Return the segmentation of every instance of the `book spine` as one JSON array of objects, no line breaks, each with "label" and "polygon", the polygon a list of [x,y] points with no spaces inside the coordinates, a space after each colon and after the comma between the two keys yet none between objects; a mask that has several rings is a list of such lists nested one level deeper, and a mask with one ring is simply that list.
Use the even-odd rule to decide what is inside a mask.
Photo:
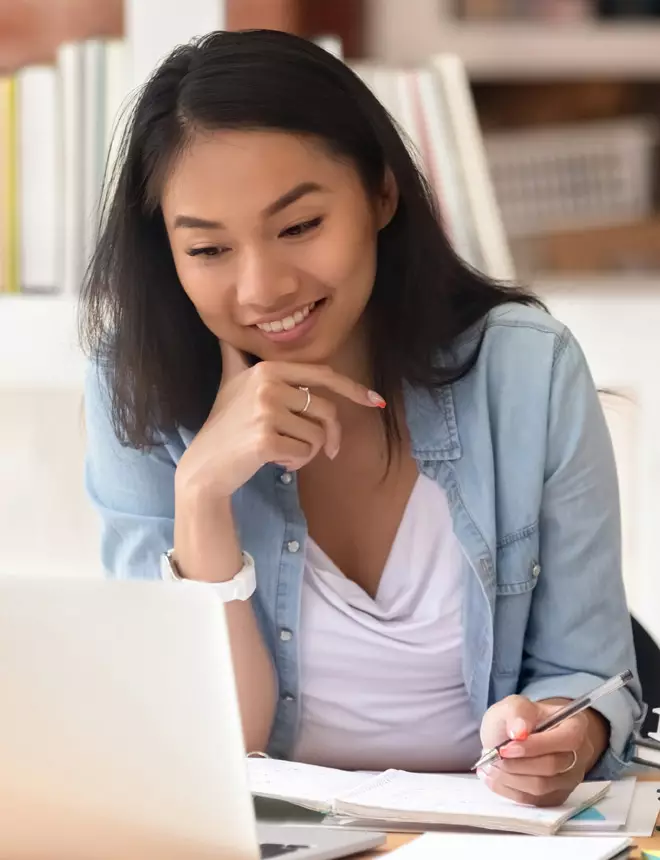
[{"label": "book spine", "polygon": [[103,123],[104,133],[103,197],[100,202],[104,205],[106,197],[111,194],[115,178],[115,169],[121,149],[122,140],[130,113],[130,104],[127,96],[129,91],[128,58],[128,49],[125,40],[111,40],[105,46],[105,90],[104,99],[105,115]]},{"label": "book spine", "polygon": [[29,67],[20,72],[17,79],[18,143],[18,215],[20,239],[20,285],[24,291],[53,291],[58,285],[58,248],[57,233],[58,187],[57,140],[59,133],[57,117],[57,76],[54,67]]},{"label": "book spine", "polygon": [[19,291],[19,240],[17,210],[17,177],[18,167],[16,78],[2,78],[0,82],[0,143],[0,207],[2,211],[0,219],[0,266],[2,270],[0,281],[3,291],[14,293]]},{"label": "book spine", "polygon": [[61,280],[64,293],[75,294],[79,292],[83,271],[84,249],[84,209],[83,158],[84,140],[83,51],[81,43],[70,43],[61,46],[58,53],[58,64],[60,79],[60,114],[62,118],[62,131],[59,143],[61,148],[63,219],[61,238],[62,248],[62,270]]},{"label": "book spine", "polygon": [[105,155],[105,44],[99,40],[89,40],[83,44],[83,197],[84,201],[83,254],[85,266],[93,254],[97,236],[100,192],[102,183]]},{"label": "book spine", "polygon": [[633,754],[631,761],[636,764],[657,769],[660,769],[660,743],[654,740],[638,738],[633,747]]}]

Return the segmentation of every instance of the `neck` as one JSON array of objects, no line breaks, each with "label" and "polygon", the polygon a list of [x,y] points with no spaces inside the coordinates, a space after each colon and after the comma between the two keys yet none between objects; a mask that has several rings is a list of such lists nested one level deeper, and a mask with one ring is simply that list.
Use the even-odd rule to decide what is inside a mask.
[{"label": "neck", "polygon": [[371,363],[368,336],[364,326],[361,326],[354,330],[336,353],[328,361],[329,366],[336,372],[370,388],[373,384],[373,370]]},{"label": "neck", "polygon": [[[349,338],[327,363],[336,372],[369,388],[374,388],[374,373],[372,365],[368,334],[365,327],[361,327],[353,332]],[[324,391],[324,396],[332,400],[335,405],[344,436],[381,431],[380,410],[366,408],[338,395]]]}]

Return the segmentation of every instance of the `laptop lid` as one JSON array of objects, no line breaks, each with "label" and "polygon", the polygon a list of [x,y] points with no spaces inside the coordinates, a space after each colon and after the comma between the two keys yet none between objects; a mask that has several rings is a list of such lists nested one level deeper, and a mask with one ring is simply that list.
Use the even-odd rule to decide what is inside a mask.
[{"label": "laptop lid", "polygon": [[69,860],[225,860],[253,860],[259,856],[253,808],[247,781],[244,749],[223,606],[202,584],[96,580],[0,578],[0,810],[0,856],[15,860],[60,857]]}]

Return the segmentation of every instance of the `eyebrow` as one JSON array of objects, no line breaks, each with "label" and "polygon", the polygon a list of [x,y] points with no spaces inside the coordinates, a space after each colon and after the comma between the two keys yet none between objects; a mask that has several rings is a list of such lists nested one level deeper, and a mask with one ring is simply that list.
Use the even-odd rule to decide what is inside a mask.
[{"label": "eyebrow", "polygon": [[[308,194],[322,192],[327,190],[316,182],[301,182],[296,186],[282,195],[264,209],[262,215],[267,218],[272,217],[282,211]],[[224,229],[224,225],[220,222],[182,214],[175,217],[174,228],[201,229]]]}]

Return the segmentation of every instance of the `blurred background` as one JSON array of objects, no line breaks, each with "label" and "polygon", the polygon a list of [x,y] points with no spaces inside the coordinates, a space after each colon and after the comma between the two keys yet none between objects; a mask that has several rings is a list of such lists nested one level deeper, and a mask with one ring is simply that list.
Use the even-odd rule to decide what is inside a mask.
[{"label": "blurred background", "polygon": [[84,440],[81,400],[83,361],[76,344],[75,297],[94,240],[100,186],[126,100],[173,45],[210,30],[267,27],[291,31],[317,40],[351,65],[395,117],[439,197],[444,223],[460,255],[491,276],[528,282],[581,340],[598,386],[611,392],[602,398],[615,446],[622,490],[626,586],[631,607],[660,640],[660,578],[656,569],[656,533],[660,525],[660,218],[658,129],[660,120],[660,0],[0,0],[0,573],[99,573],[96,523],[81,489]]}]

